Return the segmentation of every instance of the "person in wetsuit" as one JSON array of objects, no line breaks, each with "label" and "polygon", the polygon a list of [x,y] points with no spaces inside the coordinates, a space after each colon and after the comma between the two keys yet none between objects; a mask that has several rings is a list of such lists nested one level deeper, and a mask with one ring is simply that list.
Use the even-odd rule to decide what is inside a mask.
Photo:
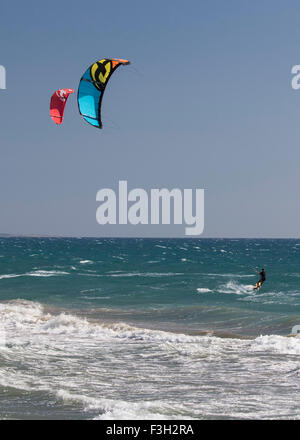
[{"label": "person in wetsuit", "polygon": [[255,284],[254,289],[255,290],[259,289],[262,285],[264,282],[266,278],[266,274],[264,268],[263,269],[262,267],[261,272],[256,271],[258,272],[257,273],[261,276],[260,277],[259,281]]}]

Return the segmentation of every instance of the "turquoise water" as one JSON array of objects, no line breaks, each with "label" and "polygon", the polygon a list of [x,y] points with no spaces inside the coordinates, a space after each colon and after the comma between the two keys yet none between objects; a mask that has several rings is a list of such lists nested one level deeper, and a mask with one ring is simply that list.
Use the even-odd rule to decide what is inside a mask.
[{"label": "turquoise water", "polygon": [[[299,337],[289,337],[293,326],[300,324],[300,240],[209,239],[0,238],[0,391],[0,418],[100,418],[104,419],[195,418],[298,418],[298,392],[300,342]],[[258,278],[255,269],[266,268],[267,280],[257,293],[252,288]]]}]

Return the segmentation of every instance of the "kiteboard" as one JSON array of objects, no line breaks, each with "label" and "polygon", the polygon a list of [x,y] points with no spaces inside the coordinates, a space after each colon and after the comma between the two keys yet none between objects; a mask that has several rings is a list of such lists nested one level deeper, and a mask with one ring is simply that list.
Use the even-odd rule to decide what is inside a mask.
[{"label": "kiteboard", "polygon": [[263,283],[259,282],[258,282],[253,286],[253,290],[256,291],[258,291],[261,287]]}]

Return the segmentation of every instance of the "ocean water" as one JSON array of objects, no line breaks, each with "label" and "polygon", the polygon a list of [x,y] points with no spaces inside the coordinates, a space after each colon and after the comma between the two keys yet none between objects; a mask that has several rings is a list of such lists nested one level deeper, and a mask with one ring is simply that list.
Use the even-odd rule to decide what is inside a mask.
[{"label": "ocean water", "polygon": [[[205,239],[0,238],[0,419],[73,419],[128,420],[275,419],[300,419],[300,337],[290,335],[293,327],[300,324],[300,240]],[[254,268],[266,268],[267,280],[257,293],[251,289],[258,278]]]}]

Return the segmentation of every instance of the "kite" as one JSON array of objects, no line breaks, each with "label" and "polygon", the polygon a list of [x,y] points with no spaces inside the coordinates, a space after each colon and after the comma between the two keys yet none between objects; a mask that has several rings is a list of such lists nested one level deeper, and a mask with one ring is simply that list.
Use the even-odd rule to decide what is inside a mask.
[{"label": "kite", "polygon": [[75,91],[72,89],[59,89],[52,95],[50,103],[50,115],[53,121],[58,125],[62,124],[63,120],[64,113],[67,100],[70,94],[71,94]]},{"label": "kite", "polygon": [[128,60],[118,59],[101,59],[90,66],[85,72],[81,78],[79,84],[77,98],[79,112],[86,121],[93,126],[101,129],[103,127],[101,119],[101,106],[104,92],[107,84],[112,74],[119,66],[131,64]]}]

